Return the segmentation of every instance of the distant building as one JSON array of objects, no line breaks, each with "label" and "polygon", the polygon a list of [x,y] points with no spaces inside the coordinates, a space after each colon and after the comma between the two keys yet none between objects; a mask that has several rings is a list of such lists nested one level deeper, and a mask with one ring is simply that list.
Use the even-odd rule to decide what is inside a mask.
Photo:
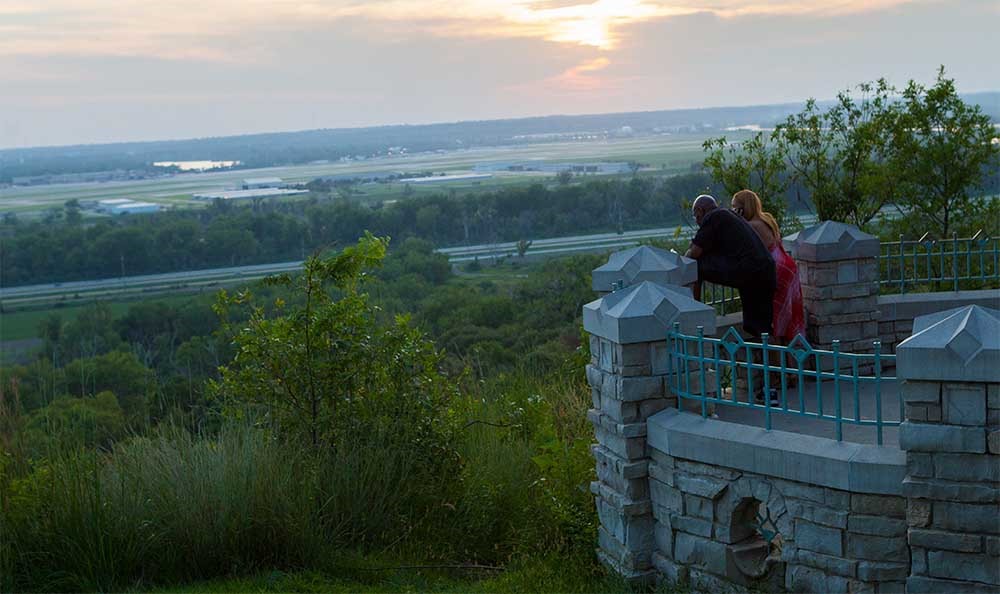
[{"label": "distant building", "polygon": [[277,177],[267,177],[265,178],[251,178],[243,180],[242,189],[245,190],[272,188],[278,188],[282,187],[284,183],[282,179]]},{"label": "distant building", "polygon": [[133,202],[129,202],[111,207],[109,212],[114,215],[154,213],[160,211],[162,207],[158,204],[146,202]]},{"label": "distant building", "polygon": [[471,174],[462,174],[433,176],[399,179],[398,183],[405,183],[413,185],[417,185],[443,183],[471,181],[480,181],[486,179],[493,178],[492,174],[486,173],[473,173]]},{"label": "distant building", "polygon": [[232,200],[241,200],[295,195],[308,193],[309,190],[272,188],[261,188],[257,189],[229,190],[197,193],[192,196],[197,200],[212,200],[217,199],[229,201]]}]

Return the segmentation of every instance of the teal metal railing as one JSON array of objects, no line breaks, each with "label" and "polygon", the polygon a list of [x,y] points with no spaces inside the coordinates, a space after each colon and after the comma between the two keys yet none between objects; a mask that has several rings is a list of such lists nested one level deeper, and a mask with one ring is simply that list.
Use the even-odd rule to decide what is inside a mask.
[{"label": "teal metal railing", "polygon": [[[796,415],[834,423],[837,441],[843,440],[843,426],[847,424],[874,427],[878,445],[883,444],[883,428],[898,426],[903,417],[902,402],[896,389],[896,377],[885,373],[886,368],[895,368],[895,355],[881,353],[881,342],[874,341],[872,354],[841,352],[838,340],[830,351],[815,349],[800,335],[785,346],[770,344],[768,334],[763,334],[760,343],[745,341],[733,327],[720,338],[705,337],[701,326],[695,335],[682,334],[678,323],[668,333],[668,380],[680,408],[683,400],[699,401],[702,416],[707,417],[709,404],[750,408],[763,411],[766,430],[772,430],[772,414]],[[899,415],[894,419],[883,418],[883,397],[888,393],[899,399]],[[739,372],[747,378],[747,396],[741,400],[734,385]],[[754,402],[757,387],[764,389],[762,403]],[[777,392],[778,402],[772,405],[768,394],[773,387]]]},{"label": "teal metal railing", "polygon": [[981,229],[973,237],[959,238],[955,233],[951,239],[934,239],[925,233],[919,240],[904,240],[901,234],[899,242],[881,242],[878,261],[879,271],[879,285],[882,293],[902,293],[917,291],[929,291],[993,288],[1000,284],[1000,239],[988,237]]},{"label": "teal metal railing", "polygon": [[726,315],[732,313],[742,311],[742,306],[739,292],[736,288],[704,282],[702,288],[702,294],[701,301],[706,304],[713,307],[718,315]]}]

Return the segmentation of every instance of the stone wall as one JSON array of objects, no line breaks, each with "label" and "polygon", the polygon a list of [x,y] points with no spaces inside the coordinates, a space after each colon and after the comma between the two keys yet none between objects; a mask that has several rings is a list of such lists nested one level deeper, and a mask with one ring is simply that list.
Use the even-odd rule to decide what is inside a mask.
[{"label": "stone wall", "polygon": [[879,247],[878,239],[862,232],[855,227],[831,221],[826,221],[784,238],[784,245],[795,260],[799,270],[807,325],[806,337],[814,348],[830,350],[834,340],[840,341],[841,349],[846,352],[872,352],[872,342],[878,338],[878,273],[877,258]]},{"label": "stone wall", "polygon": [[[650,501],[655,522],[653,565],[663,577],[703,591],[749,590],[809,592],[903,592],[911,568],[907,542],[906,499],[901,495],[902,455],[898,450],[853,444],[840,444],[824,439],[732,424],[667,409],[649,421],[650,463],[648,467]],[[773,546],[767,546],[754,522],[754,507],[778,535]],[[795,450],[786,448],[792,442],[799,444]]]},{"label": "stone wall", "polygon": [[968,305],[977,305],[1000,310],[1000,290],[973,290],[953,292],[914,293],[895,295],[882,295],[878,296],[879,324],[879,337],[883,346],[883,353],[894,353],[897,345],[912,334],[914,320],[920,316]]},{"label": "stone wall", "polygon": [[900,447],[906,451],[907,471],[902,490],[907,497],[907,537],[911,552],[912,571],[907,581],[908,593],[943,592],[993,593],[1000,591],[1000,397],[1000,312],[976,307],[966,307],[917,318],[914,323],[915,334],[898,346],[897,373],[904,381],[902,388],[905,418],[900,434]]}]

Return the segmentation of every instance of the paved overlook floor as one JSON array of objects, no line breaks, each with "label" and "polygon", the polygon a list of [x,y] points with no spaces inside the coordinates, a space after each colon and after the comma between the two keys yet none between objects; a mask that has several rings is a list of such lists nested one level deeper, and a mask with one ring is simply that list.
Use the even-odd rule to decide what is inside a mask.
[{"label": "paved overlook floor", "polygon": [[[772,429],[836,439],[836,425],[833,419],[806,417],[795,413],[799,408],[799,389],[790,385],[787,394],[789,412],[785,412],[779,407],[771,407]],[[853,387],[845,382],[841,387],[841,409],[844,422],[842,426],[844,441],[876,445],[876,428],[872,426],[859,426],[845,420],[855,418],[855,401]],[[765,413],[763,405],[748,407],[717,404],[715,409],[720,420],[754,426],[765,427]],[[883,381],[881,397],[882,420],[896,422],[900,420],[900,410],[898,389],[896,381]],[[874,384],[865,382],[858,389],[858,402],[861,419],[875,419],[876,399]],[[833,381],[824,380],[821,391],[824,415],[835,416],[835,393]],[[819,402],[815,382],[807,381],[803,384],[802,395],[805,410],[816,413]],[[883,427],[883,446],[898,447],[898,427]],[[701,411],[697,400],[686,400],[684,409],[690,411]],[[737,389],[737,401],[747,403],[746,391]]]}]

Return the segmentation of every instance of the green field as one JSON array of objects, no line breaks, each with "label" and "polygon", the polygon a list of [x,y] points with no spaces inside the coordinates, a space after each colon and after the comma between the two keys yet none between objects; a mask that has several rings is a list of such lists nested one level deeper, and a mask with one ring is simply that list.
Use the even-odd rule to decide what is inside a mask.
[{"label": "green field", "polygon": [[[0,212],[38,213],[50,208],[61,208],[67,200],[92,201],[113,198],[125,198],[158,203],[173,208],[200,208],[205,203],[191,199],[192,194],[233,188],[246,177],[279,177],[290,183],[304,183],[325,175],[381,172],[385,171],[412,172],[429,171],[452,174],[470,171],[478,163],[536,160],[546,162],[596,161],[638,161],[659,172],[676,173],[688,171],[691,164],[702,159],[701,145],[705,135],[664,135],[593,141],[556,142],[497,147],[487,147],[421,154],[375,158],[361,161],[315,164],[175,175],[158,179],[118,182],[49,185],[0,189]],[[493,179],[411,186],[413,196],[452,190],[459,192],[482,191],[539,180],[551,179],[551,175],[536,173],[496,173]],[[362,200],[386,200],[403,196],[404,183],[359,185]],[[734,139],[743,133],[729,133]]]}]

